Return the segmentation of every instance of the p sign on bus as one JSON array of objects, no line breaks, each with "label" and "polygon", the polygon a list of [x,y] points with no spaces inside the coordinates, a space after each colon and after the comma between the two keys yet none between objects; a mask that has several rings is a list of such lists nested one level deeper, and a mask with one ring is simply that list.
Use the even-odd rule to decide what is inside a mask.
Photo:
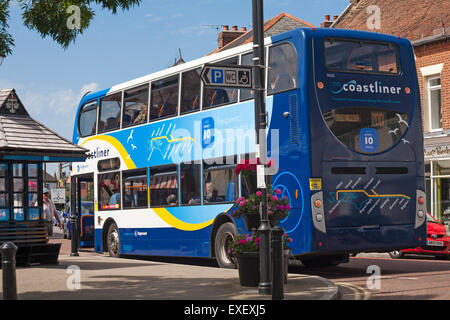
[{"label": "p sign on bus", "polygon": [[243,88],[252,88],[252,67],[246,66],[234,66],[212,65],[205,65],[202,71],[201,76],[202,80],[206,86],[226,87]]}]

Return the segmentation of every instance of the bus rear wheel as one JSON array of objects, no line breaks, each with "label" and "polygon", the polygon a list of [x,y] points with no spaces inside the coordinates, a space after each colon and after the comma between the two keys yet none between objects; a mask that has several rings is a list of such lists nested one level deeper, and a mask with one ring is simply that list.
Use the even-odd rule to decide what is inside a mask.
[{"label": "bus rear wheel", "polygon": [[235,238],[237,234],[237,230],[234,224],[230,222],[228,222],[221,225],[218,230],[215,237],[215,243],[214,245],[216,261],[221,268],[233,269],[236,268],[236,263],[233,257],[229,255],[228,251],[229,249],[230,242]]},{"label": "bus rear wheel", "polygon": [[108,230],[107,237],[107,243],[109,255],[112,257],[119,257],[120,255],[120,242],[119,231],[117,225],[114,223],[112,223],[109,228]]}]

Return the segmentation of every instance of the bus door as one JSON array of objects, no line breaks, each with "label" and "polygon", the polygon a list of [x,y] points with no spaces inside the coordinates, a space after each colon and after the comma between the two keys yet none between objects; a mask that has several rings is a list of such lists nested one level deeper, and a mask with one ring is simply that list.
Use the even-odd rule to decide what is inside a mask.
[{"label": "bus door", "polygon": [[94,248],[94,179],[93,174],[86,175],[75,177],[76,207],[76,213],[78,217],[79,243],[79,248]]}]

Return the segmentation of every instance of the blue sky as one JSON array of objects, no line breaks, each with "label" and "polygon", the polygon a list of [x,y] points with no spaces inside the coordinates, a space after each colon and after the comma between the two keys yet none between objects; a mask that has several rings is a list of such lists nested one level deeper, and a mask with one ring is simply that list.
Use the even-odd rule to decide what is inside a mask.
[{"label": "blue sky", "polygon": [[[98,90],[167,68],[175,61],[180,47],[185,62],[201,57],[217,48],[217,31],[214,25],[244,26],[251,30],[252,21],[251,0],[144,0],[141,6],[113,15],[109,12],[96,8],[96,16],[88,30],[75,41],[66,51],[49,38],[42,39],[36,32],[29,30],[23,26],[20,9],[14,1],[11,8],[10,31],[14,36],[16,44],[13,55],[6,58],[0,68],[0,88],[15,88],[32,117],[44,124],[61,135],[71,140],[74,119],[77,106],[82,95],[88,90]],[[265,0],[265,21],[284,11],[318,27],[323,20],[325,14],[338,15],[346,8],[350,0]]]}]

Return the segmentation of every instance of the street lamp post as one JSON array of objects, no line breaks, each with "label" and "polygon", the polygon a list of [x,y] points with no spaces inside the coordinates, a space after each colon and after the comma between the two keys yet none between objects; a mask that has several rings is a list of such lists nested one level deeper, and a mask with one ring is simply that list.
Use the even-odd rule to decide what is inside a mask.
[{"label": "street lamp post", "polygon": [[260,209],[261,223],[259,228],[260,236],[260,282],[258,288],[259,294],[271,294],[271,273],[270,269],[271,265],[270,256],[270,232],[271,230],[268,218],[267,209],[267,177],[265,173],[265,166],[267,162],[267,142],[266,138],[267,118],[264,94],[265,86],[264,82],[265,76],[264,36],[263,0],[252,0],[253,22],[253,43],[254,65],[254,74],[255,118],[256,142],[258,155],[261,160],[261,167],[259,164],[257,172],[258,187],[262,192],[261,206]]}]

